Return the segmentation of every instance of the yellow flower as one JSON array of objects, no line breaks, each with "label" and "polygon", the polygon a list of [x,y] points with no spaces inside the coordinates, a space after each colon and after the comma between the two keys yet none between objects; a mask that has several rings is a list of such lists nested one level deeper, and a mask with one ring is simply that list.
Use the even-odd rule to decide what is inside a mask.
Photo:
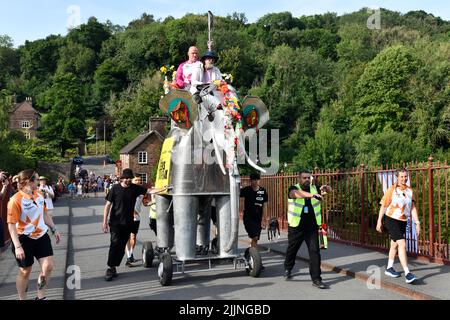
[{"label": "yellow flower", "polygon": [[174,71],[174,66],[172,65],[169,70],[172,71]]},{"label": "yellow flower", "polygon": [[164,66],[160,68],[160,71],[164,74],[168,73],[167,72],[167,68]]}]

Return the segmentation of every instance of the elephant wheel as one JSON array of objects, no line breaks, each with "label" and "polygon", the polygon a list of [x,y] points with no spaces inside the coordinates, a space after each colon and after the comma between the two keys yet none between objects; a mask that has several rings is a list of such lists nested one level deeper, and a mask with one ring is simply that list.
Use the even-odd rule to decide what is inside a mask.
[{"label": "elephant wheel", "polygon": [[253,247],[249,247],[251,248],[246,249],[244,257],[245,257],[247,264],[246,270],[247,274],[253,277],[259,277],[262,267],[262,262],[261,257],[257,249]]},{"label": "elephant wheel", "polygon": [[166,252],[161,254],[158,269],[158,275],[162,286],[167,286],[171,284],[173,273],[172,256],[168,253]]},{"label": "elephant wheel", "polygon": [[150,241],[147,241],[143,243],[142,251],[143,265],[145,268],[149,268],[153,266],[152,265],[154,258],[154,252],[152,244]]}]

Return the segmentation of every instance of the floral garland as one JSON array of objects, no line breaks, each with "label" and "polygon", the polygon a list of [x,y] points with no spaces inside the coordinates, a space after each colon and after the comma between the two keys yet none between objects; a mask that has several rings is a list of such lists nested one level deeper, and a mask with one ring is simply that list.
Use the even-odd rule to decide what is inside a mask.
[{"label": "floral garland", "polygon": [[[237,99],[232,95],[227,83],[222,80],[217,80],[214,82],[219,91],[223,93],[224,97],[222,103],[225,113],[225,134],[226,138],[230,134],[229,130],[234,130],[235,126],[238,129],[242,129],[242,121],[241,108]],[[236,137],[234,139],[234,145],[237,146],[240,140]]]},{"label": "floral garland", "polygon": [[[176,75],[175,67],[173,65],[171,66],[163,66],[160,68],[160,72],[161,72],[164,78],[163,82],[163,86],[165,94],[167,94],[170,90],[170,82],[173,82],[174,79],[175,81]],[[169,74],[171,74],[171,78],[169,81]]]}]

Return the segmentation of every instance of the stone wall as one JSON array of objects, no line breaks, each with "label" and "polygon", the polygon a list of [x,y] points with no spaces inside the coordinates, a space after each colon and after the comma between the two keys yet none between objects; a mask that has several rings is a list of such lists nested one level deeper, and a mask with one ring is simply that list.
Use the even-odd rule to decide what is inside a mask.
[{"label": "stone wall", "polygon": [[67,184],[67,182],[74,178],[73,174],[74,170],[74,166],[70,161],[64,162],[52,162],[38,161],[38,168],[37,170],[39,175],[43,175],[49,178],[51,182],[58,182],[58,177],[62,177]]}]

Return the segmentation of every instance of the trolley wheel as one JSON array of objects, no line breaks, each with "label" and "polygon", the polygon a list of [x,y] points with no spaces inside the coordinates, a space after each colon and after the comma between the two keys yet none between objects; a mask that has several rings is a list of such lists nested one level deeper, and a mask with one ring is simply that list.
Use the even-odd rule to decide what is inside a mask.
[{"label": "trolley wheel", "polygon": [[143,265],[145,268],[149,268],[153,266],[152,265],[154,258],[154,252],[152,244],[150,241],[147,241],[143,243],[142,251]]},{"label": "trolley wheel", "polygon": [[245,257],[247,264],[246,270],[247,274],[251,276],[252,277],[259,277],[259,276],[261,272],[262,262],[261,257],[257,249],[253,247],[249,247],[251,248],[246,249],[244,257]]},{"label": "trolley wheel", "polygon": [[160,255],[160,260],[158,268],[158,275],[162,286],[167,286],[171,284],[173,273],[172,257],[169,253],[165,252]]}]

